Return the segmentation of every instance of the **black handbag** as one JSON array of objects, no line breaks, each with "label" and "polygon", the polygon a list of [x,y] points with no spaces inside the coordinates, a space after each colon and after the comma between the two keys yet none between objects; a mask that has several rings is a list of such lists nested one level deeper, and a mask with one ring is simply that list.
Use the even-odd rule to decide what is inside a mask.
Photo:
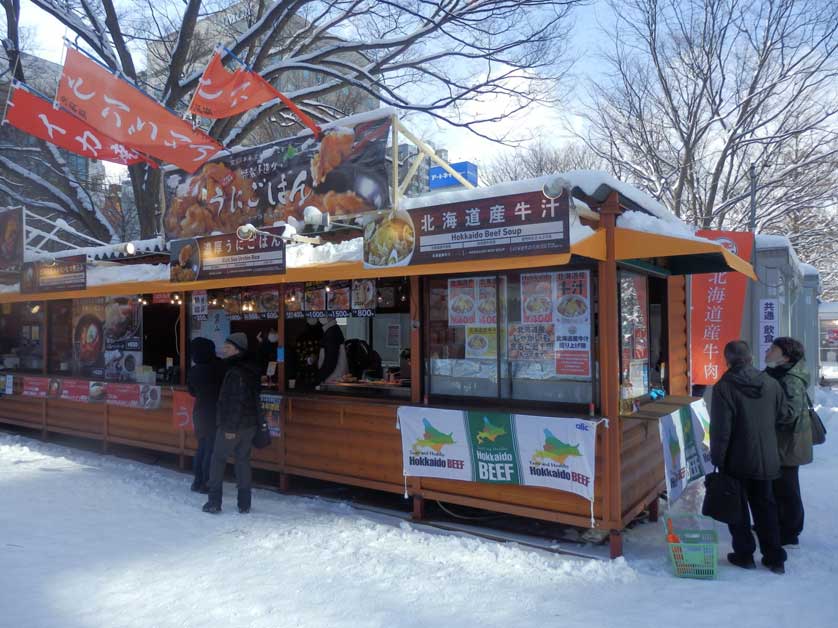
[{"label": "black handbag", "polygon": [[263,449],[271,445],[271,441],[272,443],[270,428],[267,421],[261,420],[258,424],[252,440],[253,447],[257,449]]},{"label": "black handbag", "polygon": [[814,408],[811,400],[807,394],[808,409],[810,418],[813,445],[819,445],[825,443],[827,431],[823,422]]},{"label": "black handbag", "polygon": [[742,522],[742,486],[739,480],[717,470],[705,476],[705,495],[702,507],[702,514],[721,522],[734,525]]}]

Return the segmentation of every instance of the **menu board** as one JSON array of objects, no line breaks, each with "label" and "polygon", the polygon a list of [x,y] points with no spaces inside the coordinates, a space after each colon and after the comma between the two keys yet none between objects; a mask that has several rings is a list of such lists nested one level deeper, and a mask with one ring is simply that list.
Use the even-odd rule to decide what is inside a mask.
[{"label": "menu board", "polygon": [[22,265],[24,244],[23,211],[22,206],[0,211],[0,270],[16,269]]},{"label": "menu board", "polygon": [[477,321],[477,294],[476,290],[477,280],[474,278],[466,278],[462,279],[448,279],[448,322],[449,326],[461,326],[475,324]]},{"label": "menu board", "polygon": [[84,290],[86,286],[86,254],[60,258],[51,263],[41,262],[27,262],[22,264],[20,285],[21,293],[33,293],[78,290]]},{"label": "menu board", "polygon": [[220,354],[223,344],[231,333],[230,318],[225,310],[220,307],[211,307],[206,317],[194,318],[190,327],[190,336],[192,339],[200,337],[206,338],[212,341],[215,345],[216,353]]},{"label": "menu board", "polygon": [[285,243],[281,236],[285,227],[265,228],[251,240],[245,240],[238,237],[236,233],[205,237],[174,240],[170,243],[170,276],[172,282],[179,282],[223,278],[279,274],[284,274],[286,269]]},{"label": "menu board", "polygon": [[272,436],[277,437],[280,435],[280,423],[283,399],[281,395],[270,393],[260,393],[260,401],[262,416],[268,425]]},{"label": "menu board", "polygon": [[497,325],[497,283],[495,277],[477,277],[477,323],[481,325]]},{"label": "menu board", "polygon": [[224,291],[222,299],[222,308],[227,314],[230,321],[237,321],[242,320],[242,309],[241,294],[239,290],[235,289],[228,289]]},{"label": "menu board", "polygon": [[276,320],[278,317],[279,299],[279,292],[278,288],[256,288],[242,289],[240,298],[242,311],[240,316],[244,320]]},{"label": "menu board", "polygon": [[194,319],[198,319],[205,320],[205,318],[208,314],[209,306],[209,302],[208,295],[206,290],[200,290],[198,291],[193,291],[191,297],[191,314]]},{"label": "menu board", "polygon": [[54,378],[50,380],[49,397],[70,401],[87,402],[89,398],[89,383],[87,380]]},{"label": "menu board", "polygon": [[490,359],[495,360],[497,357],[497,327],[466,326],[466,342],[465,355],[466,359]]},{"label": "menu board", "polygon": [[[543,331],[549,324],[554,332],[553,350],[542,355],[555,358],[555,372],[558,377],[588,380],[591,376],[591,357],[590,278],[588,270],[548,273],[526,273],[521,275],[521,314],[522,326],[537,325]],[[535,349],[531,344],[535,342],[534,338],[526,341],[524,355]],[[518,332],[528,333],[528,329],[516,328]]]},{"label": "menu board", "polygon": [[320,282],[314,283],[306,283],[305,287],[304,308],[305,316],[313,318],[322,318],[326,316],[326,283]]},{"label": "menu board", "polygon": [[156,409],[160,407],[161,397],[161,387],[150,385],[108,383],[106,391],[106,400],[108,404],[118,406],[134,408],[152,409]]},{"label": "menu board", "polygon": [[375,316],[377,300],[376,280],[372,279],[352,280],[352,316],[357,317],[371,317]]},{"label": "menu board", "polygon": [[22,395],[30,397],[45,398],[48,396],[49,385],[50,379],[43,377],[30,377],[27,376],[23,377],[22,390]]},{"label": "menu board", "polygon": [[352,286],[351,281],[333,281],[328,284],[327,301],[327,311],[330,316],[337,318],[347,317],[351,315],[351,308]]},{"label": "menu board", "polygon": [[364,236],[364,265],[368,268],[375,268],[556,253],[566,253],[569,249],[569,195],[566,190],[559,198],[549,199],[540,191],[429,206],[408,211],[383,212],[366,225]]},{"label": "menu board", "polygon": [[290,284],[285,286],[284,290],[285,300],[285,319],[295,319],[304,318],[305,315],[303,311],[304,307],[304,284]]},{"label": "menu board", "polygon": [[135,382],[143,362],[142,307],[139,298],[135,296],[119,296],[106,298],[104,308],[104,376],[106,380]]}]

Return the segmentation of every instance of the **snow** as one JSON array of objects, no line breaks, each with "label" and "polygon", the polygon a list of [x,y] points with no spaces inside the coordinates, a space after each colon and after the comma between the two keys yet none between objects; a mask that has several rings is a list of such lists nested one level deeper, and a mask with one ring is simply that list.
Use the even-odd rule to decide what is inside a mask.
[{"label": "snow", "polygon": [[[110,244],[75,248],[53,252],[39,252],[25,251],[25,261],[49,260],[53,258],[58,259],[69,256],[85,255],[89,258],[102,257],[119,254],[125,243]],[[151,238],[131,241],[134,245],[137,253],[150,252],[166,252],[167,245],[162,235]],[[80,234],[83,238],[87,236]],[[72,230],[73,233],[78,233]]]},{"label": "snow", "polygon": [[800,268],[802,274],[802,265],[790,240],[787,236],[770,234],[755,234],[755,247],[757,251],[764,250],[786,249],[791,259],[792,267]]},{"label": "snow", "polygon": [[679,220],[665,220],[637,211],[627,211],[617,217],[617,227],[647,233],[657,234],[703,242],[712,242],[711,240],[695,235],[694,227]]},{"label": "snow", "polygon": [[[87,273],[87,287],[130,282],[161,281],[167,281],[170,276],[169,264],[122,264],[115,262],[93,262],[88,264]],[[0,284],[0,293],[16,293],[20,292],[19,283],[12,284]]]},{"label": "snow", "polygon": [[360,262],[363,258],[363,237],[358,237],[338,244],[328,243],[315,246],[308,244],[289,245],[286,249],[286,264],[288,268],[298,268],[307,266],[347,262]]},{"label": "snow", "polygon": [[[838,602],[833,590],[838,563],[838,542],[833,525],[837,505],[838,437],[838,391],[818,390],[817,403],[830,431],[829,441],[816,449],[816,461],[800,472],[807,514],[801,549],[790,551],[786,576],[778,577],[761,568],[746,572],[720,561],[718,581],[675,579],[667,559],[664,523],[638,525],[625,532],[626,558],[613,561],[574,558],[439,530],[321,499],[277,494],[274,490],[256,489],[250,515],[235,513],[235,486],[225,485],[224,513],[215,517],[199,512],[205,496],[189,492],[189,475],[139,462],[84,452],[0,431],[0,561],[0,598],[4,625],[51,627],[176,628],[210,625],[256,628],[296,627],[301,628],[413,628],[444,624],[493,627],[540,626],[630,628],[651,625],[754,628],[792,625],[819,628],[834,625]],[[697,509],[702,495],[695,485],[678,502],[679,509]],[[727,554],[730,537],[721,529],[720,556]]]},{"label": "snow", "polygon": [[810,264],[805,263],[801,263],[800,266],[801,271],[804,276],[819,276],[819,272],[817,268]]}]

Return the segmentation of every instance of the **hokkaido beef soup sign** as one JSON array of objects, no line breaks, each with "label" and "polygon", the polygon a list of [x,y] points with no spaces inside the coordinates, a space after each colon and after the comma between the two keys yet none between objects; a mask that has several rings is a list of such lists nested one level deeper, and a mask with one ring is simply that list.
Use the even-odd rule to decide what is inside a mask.
[{"label": "hokkaido beef soup sign", "polygon": [[163,219],[166,236],[171,239],[208,235],[214,232],[233,233],[239,225],[251,223],[257,226],[269,226],[292,217],[302,220],[304,208],[311,206],[335,216],[359,213],[386,208],[391,201],[385,156],[391,121],[389,116],[352,124],[352,118],[338,121],[340,125],[325,129],[320,141],[307,134],[221,156],[207,163],[192,175],[178,171],[166,177],[167,208]]},{"label": "hokkaido beef soup sign", "polygon": [[412,210],[383,213],[365,227],[364,250],[365,267],[375,268],[520,256],[565,253],[569,251],[569,197],[566,192],[559,198],[549,199],[540,191],[417,208]]}]

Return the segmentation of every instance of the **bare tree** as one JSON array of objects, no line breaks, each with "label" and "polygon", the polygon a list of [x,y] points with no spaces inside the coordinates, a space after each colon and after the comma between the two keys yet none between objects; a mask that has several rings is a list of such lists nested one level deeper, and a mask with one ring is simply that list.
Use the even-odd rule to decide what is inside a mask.
[{"label": "bare tree", "polygon": [[[246,26],[223,43],[271,82],[282,81],[283,75],[304,70],[320,79],[285,94],[317,121],[328,121],[344,114],[334,104],[324,104],[326,96],[348,87],[364,91],[378,101],[410,111],[420,111],[479,134],[479,123],[500,119],[538,102],[553,102],[556,82],[567,68],[567,19],[571,8],[584,0],[277,0],[248,0],[233,5],[239,25],[243,19]],[[135,0],[132,10],[120,15],[113,0],[31,0],[64,24],[111,69],[120,71],[129,80],[142,83],[133,49],[157,36],[165,45],[154,49],[165,70],[158,96],[163,105],[183,110],[200,77],[206,39],[202,18],[226,16],[219,8],[232,4],[186,0],[182,3]],[[289,125],[298,124],[277,100],[237,117],[214,122],[208,132],[228,147],[244,142],[250,133],[272,117]],[[161,172],[140,165],[129,168],[144,235],[155,233],[160,206]],[[506,111],[475,118],[459,116],[463,103],[501,99],[510,103]]]},{"label": "bare tree", "polygon": [[547,174],[577,170],[599,169],[603,166],[604,160],[582,143],[572,143],[559,147],[548,145],[542,140],[538,140],[532,144],[516,150],[500,154],[481,169],[481,178],[487,185],[536,177]]}]

